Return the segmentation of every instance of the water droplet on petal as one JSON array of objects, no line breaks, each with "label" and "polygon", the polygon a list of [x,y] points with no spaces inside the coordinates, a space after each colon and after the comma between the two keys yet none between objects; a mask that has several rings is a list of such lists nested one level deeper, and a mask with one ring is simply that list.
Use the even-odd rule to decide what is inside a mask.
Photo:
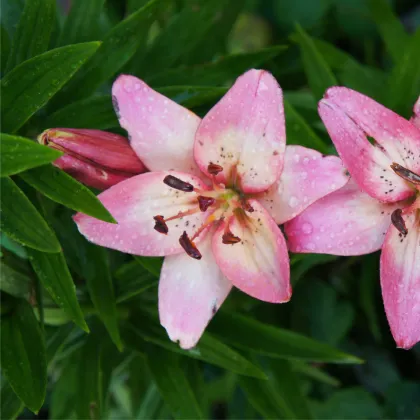
[{"label": "water droplet on petal", "polygon": [[312,233],[313,230],[313,226],[309,223],[304,223],[301,228],[303,233],[308,234]]}]

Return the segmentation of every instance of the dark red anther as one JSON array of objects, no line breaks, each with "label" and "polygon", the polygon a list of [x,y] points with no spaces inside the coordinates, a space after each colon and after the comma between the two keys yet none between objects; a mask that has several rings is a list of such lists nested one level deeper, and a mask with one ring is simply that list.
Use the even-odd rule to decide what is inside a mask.
[{"label": "dark red anther", "polygon": [[241,239],[233,234],[232,232],[228,231],[224,233],[222,237],[222,243],[227,244],[235,244],[241,241]]},{"label": "dark red anther", "polygon": [[179,242],[182,247],[189,256],[195,259],[199,260],[203,257],[199,251],[194,243],[188,236],[186,232],[185,230],[179,239]]},{"label": "dark red anther", "polygon": [[199,196],[196,198],[198,199],[199,207],[202,212],[205,212],[208,208],[209,207],[215,203],[215,199],[211,197]]},{"label": "dark red anther", "polygon": [[392,163],[391,167],[395,173],[405,180],[411,183],[418,185],[420,185],[420,175],[417,174],[394,162],[395,163]]},{"label": "dark red anther", "polygon": [[218,174],[223,171],[223,167],[217,164],[211,163],[208,166],[207,171],[208,169],[209,174],[216,176]]},{"label": "dark red anther", "polygon": [[165,234],[165,236],[168,232],[168,227],[162,215],[156,215],[158,216],[154,216],[155,224],[154,229],[160,233]]},{"label": "dark red anther", "polygon": [[192,192],[194,189],[193,185],[187,182],[185,182],[171,175],[168,175],[164,178],[163,182],[170,187],[181,191],[188,192]]},{"label": "dark red anther", "polygon": [[407,235],[408,233],[404,220],[402,217],[402,210],[400,209],[395,209],[391,215],[391,219],[392,223],[396,228],[398,231],[404,235]]},{"label": "dark red anther", "polygon": [[247,200],[243,200],[242,203],[242,207],[245,211],[250,212],[254,212],[254,209]]}]

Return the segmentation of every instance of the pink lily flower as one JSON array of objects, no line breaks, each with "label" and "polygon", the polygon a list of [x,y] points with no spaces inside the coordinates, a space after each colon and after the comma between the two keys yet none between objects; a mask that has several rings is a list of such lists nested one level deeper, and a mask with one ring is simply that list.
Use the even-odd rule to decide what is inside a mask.
[{"label": "pink lily flower", "polygon": [[286,138],[282,91],[273,76],[266,71],[250,70],[239,78],[227,93],[201,121],[196,115],[156,92],[139,79],[126,75],[120,76],[113,85],[113,101],[121,126],[128,131],[133,149],[152,172],[136,176],[115,186],[100,194],[99,198],[119,224],[109,224],[82,214],[75,215],[75,220],[81,233],[94,243],[129,253],[145,256],[165,256],[159,283],[159,319],[173,341],[179,341],[181,348],[194,348],[209,321],[219,308],[233,286],[260,300],[277,303],[287,302],[291,296],[288,250],[284,237],[277,225],[291,219],[316,200],[348,182],[339,157],[322,157],[319,152],[299,146],[285,146]]},{"label": "pink lily flower", "polygon": [[[410,122],[364,95],[343,87],[334,87],[329,89],[319,104],[319,113],[338,151],[352,178],[345,187],[323,198],[286,225],[286,233],[291,251],[325,253],[339,255],[360,255],[370,253],[382,248],[380,270],[382,294],[386,313],[391,330],[398,347],[409,349],[420,339],[420,132],[415,119]],[[367,136],[373,137],[374,143],[370,143]],[[417,101],[417,114],[420,105]]]},{"label": "pink lily flower", "polygon": [[97,189],[103,190],[133,176],[147,171],[146,167],[139,159],[130,146],[126,138],[116,134],[104,131],[92,129],[52,128],[46,130],[38,136],[38,142],[49,147],[62,151],[64,155],[54,161],[53,165],[61,169],[82,183]]}]

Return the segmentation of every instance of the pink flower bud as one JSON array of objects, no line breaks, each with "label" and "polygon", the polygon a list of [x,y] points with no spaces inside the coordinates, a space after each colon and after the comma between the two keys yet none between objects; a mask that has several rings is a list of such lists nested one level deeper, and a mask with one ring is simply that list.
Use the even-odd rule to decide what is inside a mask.
[{"label": "pink flower bud", "polygon": [[55,166],[60,168],[81,182],[92,187],[103,190],[133,176],[147,171],[147,169],[134,152],[126,138],[116,134],[99,130],[87,129],[55,128],[46,130],[37,138],[40,143],[61,151],[66,154],[52,162]]}]

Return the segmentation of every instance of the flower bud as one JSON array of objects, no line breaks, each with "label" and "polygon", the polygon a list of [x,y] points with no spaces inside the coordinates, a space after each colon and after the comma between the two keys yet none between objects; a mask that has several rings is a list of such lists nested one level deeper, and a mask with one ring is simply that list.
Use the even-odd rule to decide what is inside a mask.
[{"label": "flower bud", "polygon": [[56,128],[45,130],[38,138],[39,143],[64,152],[63,156],[54,161],[53,164],[66,172],[82,183],[101,190],[106,189],[120,182],[133,176],[147,171],[147,169],[134,152],[126,138],[116,134],[99,130],[89,129]]}]

